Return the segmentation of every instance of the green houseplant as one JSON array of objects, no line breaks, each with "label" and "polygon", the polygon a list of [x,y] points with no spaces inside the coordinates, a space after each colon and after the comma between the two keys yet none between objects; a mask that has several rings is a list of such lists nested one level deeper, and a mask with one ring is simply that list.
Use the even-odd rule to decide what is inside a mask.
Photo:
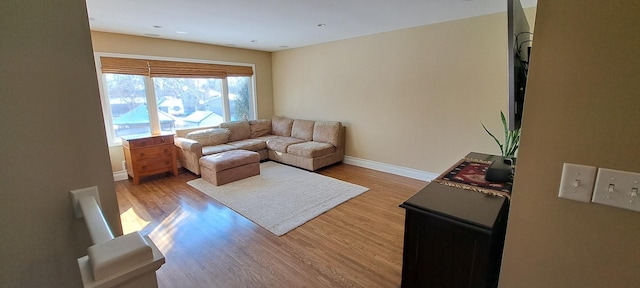
[{"label": "green houseplant", "polygon": [[511,131],[508,128],[506,119],[502,111],[500,113],[504,131],[504,143],[502,143],[487,129],[483,123],[481,123],[484,129],[493,139],[497,143],[499,147],[503,157],[514,158],[517,151],[519,147],[520,135],[521,130],[519,128],[515,130]]}]

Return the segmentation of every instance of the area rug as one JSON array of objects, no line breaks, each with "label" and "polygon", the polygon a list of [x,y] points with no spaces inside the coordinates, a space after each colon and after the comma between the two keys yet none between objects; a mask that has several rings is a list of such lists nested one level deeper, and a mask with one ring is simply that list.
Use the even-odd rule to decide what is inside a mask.
[{"label": "area rug", "polygon": [[510,200],[510,195],[512,188],[512,182],[502,183],[495,183],[486,181],[485,177],[487,170],[491,163],[492,162],[473,159],[462,159],[448,170],[432,181],[438,183],[445,185],[483,193],[496,196],[504,197]]},{"label": "area rug", "polygon": [[200,178],[188,182],[188,184],[213,198],[276,235],[281,236],[312,219],[342,203],[367,191],[368,188],[274,162],[268,161],[260,164],[261,174],[220,186],[216,186]]}]

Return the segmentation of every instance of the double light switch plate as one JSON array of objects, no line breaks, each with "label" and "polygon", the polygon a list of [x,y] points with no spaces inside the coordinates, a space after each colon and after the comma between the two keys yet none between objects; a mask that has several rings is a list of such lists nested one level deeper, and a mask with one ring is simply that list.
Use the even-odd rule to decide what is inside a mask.
[{"label": "double light switch plate", "polygon": [[640,197],[638,189],[640,189],[640,174],[631,172],[600,168],[598,172],[593,195],[592,202],[640,212]]},{"label": "double light switch plate", "polygon": [[640,212],[640,173],[636,173],[576,164],[564,163],[558,197],[587,203],[591,202]]}]

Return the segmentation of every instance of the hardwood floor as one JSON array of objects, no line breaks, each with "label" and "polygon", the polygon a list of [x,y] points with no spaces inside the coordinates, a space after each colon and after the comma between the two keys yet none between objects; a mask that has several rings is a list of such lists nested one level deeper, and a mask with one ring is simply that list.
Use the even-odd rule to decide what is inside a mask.
[{"label": "hardwood floor", "polygon": [[132,185],[131,180],[115,183],[124,232],[139,230],[145,235],[149,235],[166,257],[166,263],[157,272],[159,287],[400,287],[404,223],[404,210],[397,206],[425,186],[426,182],[346,164],[338,164],[317,171],[321,174],[370,188],[367,192],[336,207],[282,236],[278,237],[185,183],[197,177],[187,171],[181,171],[178,176],[161,175],[144,178],[138,186]]}]

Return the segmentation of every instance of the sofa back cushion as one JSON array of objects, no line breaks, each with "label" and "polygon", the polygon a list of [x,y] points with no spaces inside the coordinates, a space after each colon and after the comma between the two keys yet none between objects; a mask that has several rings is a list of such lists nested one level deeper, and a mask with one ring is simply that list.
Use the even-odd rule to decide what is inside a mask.
[{"label": "sofa back cushion", "polygon": [[291,137],[304,140],[306,141],[310,141],[313,139],[314,125],[315,121],[307,120],[300,120],[296,119],[295,121],[294,119],[292,126]]},{"label": "sofa back cushion", "polygon": [[245,120],[239,121],[225,122],[220,124],[220,128],[225,128],[230,130],[229,142],[247,139],[250,137],[250,126],[249,121]]},{"label": "sofa back cushion", "polygon": [[278,116],[273,116],[272,121],[272,134],[280,136],[291,137],[291,132],[293,123],[293,119],[290,119]]},{"label": "sofa back cushion", "polygon": [[249,121],[250,127],[250,138],[254,138],[264,136],[271,135],[272,127],[271,120],[267,119],[259,119],[257,120],[253,120]]},{"label": "sofa back cushion", "polygon": [[223,128],[211,128],[209,129],[205,129],[193,131],[186,134],[185,138],[197,141],[199,143],[203,146],[210,146],[223,144],[228,142],[230,135],[230,130]]},{"label": "sofa back cushion", "polygon": [[189,128],[177,129],[175,131],[176,134],[175,137],[179,137],[186,138],[186,135],[191,132],[213,128],[220,128],[217,126],[206,126],[202,127],[193,127]]},{"label": "sofa back cushion", "polygon": [[316,121],[314,127],[313,137],[313,141],[322,142],[331,144],[336,147],[340,144],[340,131],[342,126],[341,122],[329,121]]}]

